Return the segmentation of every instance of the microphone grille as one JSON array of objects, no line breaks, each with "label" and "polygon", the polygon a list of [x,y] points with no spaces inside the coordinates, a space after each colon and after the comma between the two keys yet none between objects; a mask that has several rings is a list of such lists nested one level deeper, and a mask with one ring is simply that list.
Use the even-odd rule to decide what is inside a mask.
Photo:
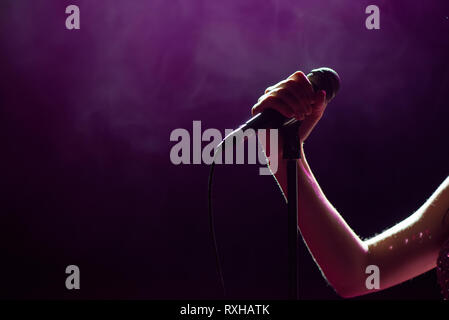
[{"label": "microphone grille", "polygon": [[322,68],[313,69],[307,76],[313,86],[315,90],[324,90],[326,93],[326,100],[329,102],[334,98],[340,87],[340,78],[336,71],[330,68],[324,67],[320,67]]}]

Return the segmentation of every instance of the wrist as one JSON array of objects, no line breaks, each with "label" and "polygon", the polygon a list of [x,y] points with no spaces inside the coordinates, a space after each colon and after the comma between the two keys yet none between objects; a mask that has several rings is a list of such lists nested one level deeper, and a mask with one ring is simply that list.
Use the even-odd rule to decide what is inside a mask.
[{"label": "wrist", "polygon": [[304,142],[301,142],[300,149],[300,154],[299,165],[301,165],[306,171],[309,175],[311,173],[310,170],[310,169],[305,157],[304,146]]}]

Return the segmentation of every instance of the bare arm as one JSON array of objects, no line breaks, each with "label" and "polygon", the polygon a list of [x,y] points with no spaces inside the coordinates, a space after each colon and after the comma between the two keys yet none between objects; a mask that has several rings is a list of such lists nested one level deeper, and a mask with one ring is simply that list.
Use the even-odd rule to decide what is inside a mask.
[{"label": "bare arm", "polygon": [[[438,253],[444,241],[449,235],[449,226],[442,221],[449,207],[449,177],[445,180],[429,199],[412,215],[395,226],[368,240],[362,241],[352,230],[339,213],[326,198],[308,165],[303,151],[302,159],[298,161],[299,187],[299,227],[306,243],[315,260],[329,282],[342,297],[351,297],[371,293],[376,290],[366,289],[365,281],[368,276],[365,272],[367,265],[375,265],[379,267],[380,273],[380,291],[417,276],[435,267]],[[281,186],[286,192],[285,175],[285,165],[282,164],[276,175]]]},{"label": "bare arm", "polygon": [[[445,224],[444,219],[449,207],[449,177],[443,182],[429,199],[414,213],[406,219],[391,228],[368,240],[362,241],[327,199],[314,176],[306,160],[302,143],[301,146],[302,158],[298,161],[299,197],[298,223],[301,233],[309,249],[324,275],[337,292],[344,297],[351,297],[366,294],[375,291],[366,288],[365,282],[368,275],[365,272],[367,265],[376,265],[380,272],[380,290],[393,286],[423,273],[435,267],[438,253],[444,241],[449,235],[449,213]],[[322,92],[315,93],[305,75],[300,72],[296,72],[287,79],[269,88],[253,108],[253,113],[261,112],[266,108],[273,108],[288,117],[294,117],[303,121],[299,132],[301,141],[306,139],[321,117],[327,105]],[[283,192],[287,194],[286,173],[286,164],[282,157],[282,150],[279,150],[277,160],[278,165],[275,176]],[[265,149],[269,155],[269,144]]]}]

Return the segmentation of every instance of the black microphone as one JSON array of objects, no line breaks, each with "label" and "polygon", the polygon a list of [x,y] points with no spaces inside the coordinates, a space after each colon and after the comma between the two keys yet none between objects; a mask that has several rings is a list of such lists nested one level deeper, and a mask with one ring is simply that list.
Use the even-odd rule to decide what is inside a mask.
[{"label": "black microphone", "polygon": [[[248,129],[258,130],[259,129],[276,129],[293,124],[298,121],[294,118],[286,118],[280,113],[272,109],[267,109],[262,112],[254,116],[238,128],[225,137],[221,143],[216,147],[220,147],[226,140],[231,139]],[[313,87],[314,91],[323,90],[326,92],[326,101],[329,102],[334,98],[340,87],[340,77],[332,68],[322,67],[321,68],[313,69],[307,76]]]}]

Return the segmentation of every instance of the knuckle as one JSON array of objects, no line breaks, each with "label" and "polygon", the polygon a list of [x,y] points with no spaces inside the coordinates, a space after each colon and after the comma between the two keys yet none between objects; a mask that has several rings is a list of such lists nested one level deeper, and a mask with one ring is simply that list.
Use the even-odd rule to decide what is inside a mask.
[{"label": "knuckle", "polygon": [[301,71],[297,71],[292,75],[299,78],[301,77],[305,77],[305,74]]},{"label": "knuckle", "polygon": [[273,90],[272,90],[269,95],[269,97],[275,97],[279,98],[284,96],[284,90],[282,88],[278,88]]},{"label": "knuckle", "polygon": [[295,78],[297,81],[298,84],[299,82],[302,86],[304,83],[308,83],[309,81],[306,75],[302,72],[298,72],[298,74],[297,72]]},{"label": "knuckle", "polygon": [[297,87],[298,85],[297,81],[291,78],[289,79],[287,79],[284,84],[285,86],[285,88],[289,88],[292,89]]},{"label": "knuckle", "polygon": [[285,102],[289,102],[292,101],[292,98],[290,94],[287,90],[283,88],[273,90],[270,94],[270,96],[274,96],[273,97],[283,101]]},{"label": "knuckle", "polygon": [[288,107],[284,100],[281,97],[270,95],[262,102],[264,108],[272,108],[279,111],[285,110]]},{"label": "knuckle", "polygon": [[277,97],[272,94],[271,94],[267,96],[263,101],[267,103],[273,103],[277,101],[278,99]]}]

